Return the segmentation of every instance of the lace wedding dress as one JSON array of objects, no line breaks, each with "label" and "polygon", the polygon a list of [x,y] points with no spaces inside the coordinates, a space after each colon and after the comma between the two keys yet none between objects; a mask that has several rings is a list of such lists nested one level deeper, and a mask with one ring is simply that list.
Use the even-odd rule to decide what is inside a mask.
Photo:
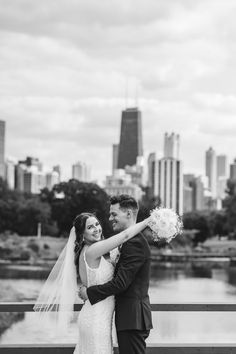
[{"label": "lace wedding dress", "polygon": [[[115,301],[113,295],[94,305],[90,304],[89,300],[87,300],[81,310],[78,318],[79,338],[75,349],[74,354],[113,354],[112,331],[112,327]],[[114,264],[117,259],[117,251],[114,250],[112,257],[114,262],[111,262],[102,257],[98,268],[94,269],[89,267],[86,261],[85,252],[84,255],[84,259],[86,267],[88,286],[103,284],[112,279],[114,272]]]}]

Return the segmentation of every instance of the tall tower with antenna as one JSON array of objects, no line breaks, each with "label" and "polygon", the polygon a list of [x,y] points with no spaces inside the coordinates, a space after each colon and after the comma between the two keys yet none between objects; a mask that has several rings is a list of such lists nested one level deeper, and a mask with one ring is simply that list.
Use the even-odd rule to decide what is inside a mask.
[{"label": "tall tower with antenna", "polygon": [[122,112],[119,149],[118,156],[118,168],[121,169],[125,168],[125,166],[132,166],[136,164],[137,158],[139,156],[143,156],[142,128],[141,111],[136,108],[128,108]]}]

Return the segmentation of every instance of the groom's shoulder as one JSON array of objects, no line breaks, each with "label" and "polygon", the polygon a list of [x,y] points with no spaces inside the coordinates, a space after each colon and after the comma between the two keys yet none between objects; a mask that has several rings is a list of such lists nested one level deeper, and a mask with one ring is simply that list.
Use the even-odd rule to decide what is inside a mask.
[{"label": "groom's shoulder", "polygon": [[134,245],[143,245],[145,241],[143,235],[140,233],[136,235],[132,238],[127,241],[127,244]]},{"label": "groom's shoulder", "polygon": [[122,246],[123,252],[131,252],[136,254],[136,252],[145,256],[148,257],[150,256],[150,248],[148,243],[145,237],[142,233],[139,233],[131,239],[129,240]]}]

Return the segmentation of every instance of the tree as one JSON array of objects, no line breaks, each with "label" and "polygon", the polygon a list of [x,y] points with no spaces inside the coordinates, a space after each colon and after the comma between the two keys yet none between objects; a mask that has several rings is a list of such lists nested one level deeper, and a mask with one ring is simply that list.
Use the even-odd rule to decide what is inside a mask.
[{"label": "tree", "polygon": [[20,235],[36,235],[37,231],[37,226],[40,221],[42,225],[42,233],[47,234],[54,235],[57,231],[51,219],[51,209],[49,203],[45,200],[40,200],[39,196],[21,192],[14,190],[9,190],[6,183],[2,180],[0,180],[0,232],[3,232],[7,230],[16,233]]},{"label": "tree", "polygon": [[159,207],[161,203],[161,201],[159,197],[150,197],[149,188],[150,187],[147,187],[143,189],[145,193],[142,199],[139,204],[139,211],[137,220],[138,222],[143,220],[149,216],[150,215],[150,211],[156,207]]},{"label": "tree", "polygon": [[198,230],[198,232],[194,237],[193,241],[195,246],[196,245],[200,242],[204,242],[210,235],[210,231],[208,223],[207,215],[203,212],[188,212],[190,213],[185,213],[183,216],[183,221],[184,229],[187,230]]},{"label": "tree", "polygon": [[83,212],[92,212],[97,216],[102,225],[105,236],[112,234],[108,220],[109,216],[109,198],[105,191],[98,186],[98,184],[81,182],[75,179],[72,179],[67,182],[62,182],[54,186],[52,192],[53,196],[44,190],[41,194],[42,199],[42,195],[47,196],[46,200],[50,203],[52,212],[52,217],[57,223],[60,234],[68,234],[72,226],[74,218],[79,214]]},{"label": "tree", "polygon": [[51,218],[51,209],[49,204],[45,202],[40,201],[39,197],[33,197],[33,198],[26,200],[22,203],[18,205],[18,211],[16,221],[16,227],[14,231],[21,235],[37,235],[37,228],[39,222],[42,226],[42,232],[45,236],[45,234],[49,234],[53,236],[58,231],[53,224]]},{"label": "tree", "polygon": [[227,220],[227,224],[228,230],[231,234],[232,232],[233,237],[236,238],[236,181],[234,180],[228,180],[226,194],[227,192],[227,195],[224,201],[223,206],[224,206]]},{"label": "tree", "polygon": [[209,228],[210,236],[213,236],[218,235],[219,237],[224,235],[228,234],[227,216],[225,210],[222,210],[218,211],[213,211],[209,214],[208,219],[208,224]]}]

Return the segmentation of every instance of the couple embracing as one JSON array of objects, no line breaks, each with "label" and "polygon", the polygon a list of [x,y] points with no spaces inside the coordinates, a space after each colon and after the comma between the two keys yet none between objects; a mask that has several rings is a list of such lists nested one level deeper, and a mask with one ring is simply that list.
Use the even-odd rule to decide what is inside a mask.
[{"label": "couple embracing", "polygon": [[74,354],[113,354],[112,331],[113,315],[115,310],[115,321],[119,350],[119,354],[144,354],[146,346],[145,341],[152,326],[150,303],[148,293],[150,270],[150,249],[147,241],[142,232],[148,225],[149,217],[142,222],[136,223],[138,211],[138,203],[134,198],[128,195],[121,195],[110,198],[110,219],[115,235],[107,239],[103,238],[100,222],[92,213],[82,213],[75,218],[68,242],[49,276],[34,308],[37,311],[57,310],[62,321],[66,321],[68,313],[73,312],[73,308],[78,292],[77,278],[80,278],[83,285],[79,291],[79,296],[85,300],[78,318],[78,327],[79,337]]}]

